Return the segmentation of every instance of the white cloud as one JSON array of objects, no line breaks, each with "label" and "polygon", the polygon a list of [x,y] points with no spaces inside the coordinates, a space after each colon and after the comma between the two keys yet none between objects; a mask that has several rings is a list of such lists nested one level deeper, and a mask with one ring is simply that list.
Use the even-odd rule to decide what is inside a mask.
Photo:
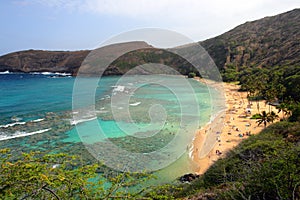
[{"label": "white cloud", "polygon": [[157,1],[153,0],[30,0],[21,0],[18,2],[35,2],[47,6],[65,9],[71,9],[74,11],[79,11],[92,12],[96,14],[104,14],[122,16],[131,17],[152,18],[164,17],[162,20],[170,18],[178,18],[195,17],[200,18],[202,14],[207,14],[220,16],[235,15],[238,13],[242,13],[249,12],[254,13],[262,11],[261,9],[265,9],[271,11],[285,10],[287,8],[294,8],[300,6],[300,2],[297,0],[253,0],[249,1],[241,0],[171,0],[161,0]]},{"label": "white cloud", "polygon": [[219,34],[234,27],[244,22],[261,18],[268,15],[274,15],[300,6],[299,0],[225,0],[150,0],[33,0],[34,2],[57,9],[66,9],[72,12],[86,12],[98,15],[105,15],[123,18],[130,20],[137,20],[148,26],[153,26],[172,29],[188,35],[196,39],[203,39],[213,35]]}]

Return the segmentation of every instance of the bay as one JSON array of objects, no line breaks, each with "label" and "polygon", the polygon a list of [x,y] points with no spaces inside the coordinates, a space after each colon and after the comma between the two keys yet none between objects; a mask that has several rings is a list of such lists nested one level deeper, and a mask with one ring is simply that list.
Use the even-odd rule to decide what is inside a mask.
[{"label": "bay", "polygon": [[[83,88],[78,89],[74,92],[75,77],[55,74],[36,74],[11,73],[0,75],[0,148],[7,147],[19,151],[39,150],[49,152],[70,152],[79,154],[78,145],[83,143],[90,148],[97,143],[104,143],[109,141],[123,149],[137,153],[148,153],[162,149],[174,140],[178,130],[183,130],[180,123],[184,112],[185,119],[191,119],[197,124],[197,128],[207,123],[214,114],[221,110],[223,106],[217,107],[211,104],[211,96],[217,96],[215,91],[200,83],[191,79],[186,80],[192,88],[192,95],[185,85],[180,84],[177,77],[162,77],[172,82],[160,82],[152,77],[147,77],[146,82],[139,82],[136,76],[128,77],[120,83],[120,77],[116,76],[110,77],[102,77],[99,82],[93,78],[84,78],[85,83]],[[182,146],[174,162],[166,163],[160,168],[161,163],[156,160],[152,160],[154,164],[150,166],[160,170],[156,172],[162,179],[158,180],[159,183],[169,182],[186,173],[193,171],[193,166],[188,156],[189,147],[186,142],[192,138],[196,127],[186,125],[184,132],[186,140],[180,141],[171,145],[168,153],[176,152]],[[74,95],[81,97],[79,103],[74,108]],[[129,97],[126,108],[121,100],[125,97]],[[195,107],[192,97],[196,99],[198,110],[194,113]],[[112,99],[120,94],[124,95],[118,97],[112,105]],[[126,112],[130,113],[130,121],[128,121]],[[89,92],[90,87],[95,87],[95,91]],[[112,154],[110,156],[119,159],[116,155]],[[96,82],[98,86],[90,85]],[[99,126],[101,130],[99,135]],[[152,84],[144,84],[148,82]]]}]

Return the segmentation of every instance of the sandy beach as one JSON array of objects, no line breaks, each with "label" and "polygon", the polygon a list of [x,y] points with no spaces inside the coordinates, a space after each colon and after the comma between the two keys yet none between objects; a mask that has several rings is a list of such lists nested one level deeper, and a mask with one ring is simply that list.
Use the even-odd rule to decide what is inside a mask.
[{"label": "sandy beach", "polygon": [[[267,113],[269,110],[269,106],[263,101],[249,103],[247,99],[247,93],[238,91],[240,86],[229,83],[222,83],[222,87],[218,88],[224,90],[226,105],[226,111],[220,113],[208,124],[197,131],[192,146],[192,160],[199,166],[194,173],[202,174],[217,160],[225,156],[228,151],[238,145],[243,140],[247,138],[251,135],[259,133],[264,127],[264,125],[257,126],[256,120],[250,118],[253,114],[260,113],[265,110]],[[214,84],[213,82],[207,81],[205,79],[205,84]],[[274,111],[276,110],[273,106],[271,109]],[[257,105],[259,105],[259,111]]]}]

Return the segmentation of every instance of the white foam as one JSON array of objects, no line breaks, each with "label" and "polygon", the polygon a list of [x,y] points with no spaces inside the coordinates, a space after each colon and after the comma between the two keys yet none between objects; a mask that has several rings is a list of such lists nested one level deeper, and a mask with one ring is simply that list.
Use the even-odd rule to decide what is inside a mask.
[{"label": "white foam", "polygon": [[188,152],[189,158],[193,159],[193,155],[194,147],[193,145],[187,150],[189,150],[189,154]]},{"label": "white foam", "polygon": [[101,114],[106,113],[109,111],[103,110],[95,110],[96,115],[97,114]]},{"label": "white foam", "polygon": [[22,125],[27,123],[25,122],[15,122],[13,123],[12,123],[4,125],[0,125],[0,128],[6,128],[11,127],[17,125]]},{"label": "white foam", "polygon": [[8,136],[6,136],[0,135],[0,141],[7,140],[15,138],[23,137],[36,134],[43,133],[48,131],[52,129],[50,127],[49,129],[45,129],[32,132],[29,133],[25,132],[21,132],[19,131],[15,132],[15,134]]},{"label": "white foam", "polygon": [[41,74],[46,75],[53,75],[55,73],[47,72],[41,72]]},{"label": "white foam", "polygon": [[68,73],[63,72],[65,73],[55,72],[32,72],[29,74],[37,74],[48,75],[52,75],[67,76],[72,76],[70,75],[72,74]]},{"label": "white foam", "polygon": [[125,86],[117,85],[119,86],[112,86],[114,87],[113,92],[124,92],[125,88]]},{"label": "white foam", "polygon": [[32,122],[39,122],[45,120],[42,118],[34,120],[30,121]]},{"label": "white foam", "polygon": [[8,71],[0,72],[0,74],[7,74],[11,73],[7,70]]},{"label": "white foam", "polygon": [[73,74],[69,73],[62,73],[56,72],[53,74],[57,75],[66,76],[71,76]]},{"label": "white foam", "polygon": [[90,118],[86,118],[75,120],[71,120],[70,123],[72,125],[77,125],[77,124],[85,122],[90,121],[97,119],[97,117],[94,117]]},{"label": "white foam", "polygon": [[17,122],[22,120],[24,118],[18,117],[13,117],[10,119]]},{"label": "white foam", "polygon": [[141,104],[141,102],[137,102],[129,104],[131,106],[137,106]]}]

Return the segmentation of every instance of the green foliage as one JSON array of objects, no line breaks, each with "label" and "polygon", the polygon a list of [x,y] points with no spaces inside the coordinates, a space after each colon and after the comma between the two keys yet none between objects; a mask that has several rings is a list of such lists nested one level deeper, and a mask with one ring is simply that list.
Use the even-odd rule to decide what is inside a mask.
[{"label": "green foliage", "polygon": [[291,104],[288,109],[290,109],[290,110],[292,114],[289,119],[289,121],[293,122],[300,121],[300,103],[296,104]]},{"label": "green foliage", "polygon": [[150,178],[149,175],[142,173],[121,173],[111,176],[107,179],[100,174],[96,173],[98,165],[86,165],[82,166],[80,159],[74,156],[70,156],[63,154],[57,154],[43,155],[37,152],[33,153],[24,153],[21,158],[12,160],[12,155],[8,149],[2,149],[0,152],[0,198],[3,199],[106,199],[115,198],[120,199],[141,197],[141,191],[130,190],[129,188]]},{"label": "green foliage", "polygon": [[297,99],[299,102],[300,98],[300,74],[294,74],[296,75],[292,75],[288,77],[284,80],[284,84],[286,85],[287,90],[286,95],[290,96],[293,99]]},{"label": "green foliage", "polygon": [[273,123],[274,120],[278,118],[278,115],[272,111],[271,113],[266,113],[266,111],[262,111],[262,113],[257,115],[256,116],[258,120],[257,119],[258,126],[263,123],[266,128],[267,123]]},{"label": "green foliage", "polygon": [[290,105],[286,103],[282,103],[279,105],[275,107],[278,109],[278,113],[280,113],[281,111],[282,115],[282,119],[286,119],[285,118],[286,115],[290,115],[289,106]]},{"label": "green foliage", "polygon": [[300,199],[300,170],[299,166],[300,160],[300,148],[299,144],[300,138],[300,122],[294,123],[285,121],[276,123],[266,128],[258,135],[252,136],[245,140],[236,148],[229,152],[225,158],[219,160],[198,180],[188,185],[184,185],[182,190],[174,197],[183,197],[189,195],[200,199],[204,197],[214,199],[292,199]]},{"label": "green foliage", "polygon": [[[32,153],[28,154],[24,153],[22,159],[15,162],[10,162],[11,154],[7,154],[8,150],[2,150],[1,161],[1,184],[0,195],[9,198],[38,198],[43,199],[47,198],[52,199],[73,197],[84,198],[87,193],[86,191],[87,179],[91,178],[97,166],[90,166],[73,169],[74,163],[74,157],[68,157],[65,162],[66,155],[62,154],[52,155],[48,155],[41,157],[37,154]],[[60,167],[52,167],[55,165]]]},{"label": "green foliage", "polygon": [[194,78],[196,75],[196,73],[192,72],[191,72],[188,74],[188,78]]},{"label": "green foliage", "polygon": [[238,78],[239,72],[238,72],[234,69],[226,69],[228,70],[224,70],[226,71],[222,73],[222,77],[224,82],[231,82],[238,81]]},{"label": "green foliage", "polygon": [[163,185],[155,187],[150,191],[143,196],[150,199],[164,200],[175,199],[178,193],[182,190],[182,186],[174,184],[165,184],[167,185]]},{"label": "green foliage", "polygon": [[238,80],[239,80],[241,85],[241,89],[248,92],[250,96],[261,96],[269,102],[275,101],[279,101],[283,102],[291,100],[295,102],[300,102],[300,68],[299,66],[289,66],[287,67],[274,67],[270,69],[262,68],[246,68],[242,71],[240,71]]},{"label": "green foliage", "polygon": [[[176,54],[166,50],[162,49],[150,48],[140,49],[129,52],[119,57],[119,58],[112,62],[111,66],[114,71],[114,74],[123,74],[137,66],[142,65],[148,63],[153,63],[162,64],[170,67],[174,69],[178,73],[184,75],[188,75],[190,71],[197,72],[198,71],[194,66],[185,59]],[[144,68],[145,73],[147,70],[149,74],[163,73],[167,73],[171,74],[175,72],[173,71],[166,72],[158,68],[156,69],[152,67],[151,69]]]},{"label": "green foliage", "polygon": [[258,114],[254,114],[250,119],[260,119],[261,117],[261,115],[257,113]]}]

